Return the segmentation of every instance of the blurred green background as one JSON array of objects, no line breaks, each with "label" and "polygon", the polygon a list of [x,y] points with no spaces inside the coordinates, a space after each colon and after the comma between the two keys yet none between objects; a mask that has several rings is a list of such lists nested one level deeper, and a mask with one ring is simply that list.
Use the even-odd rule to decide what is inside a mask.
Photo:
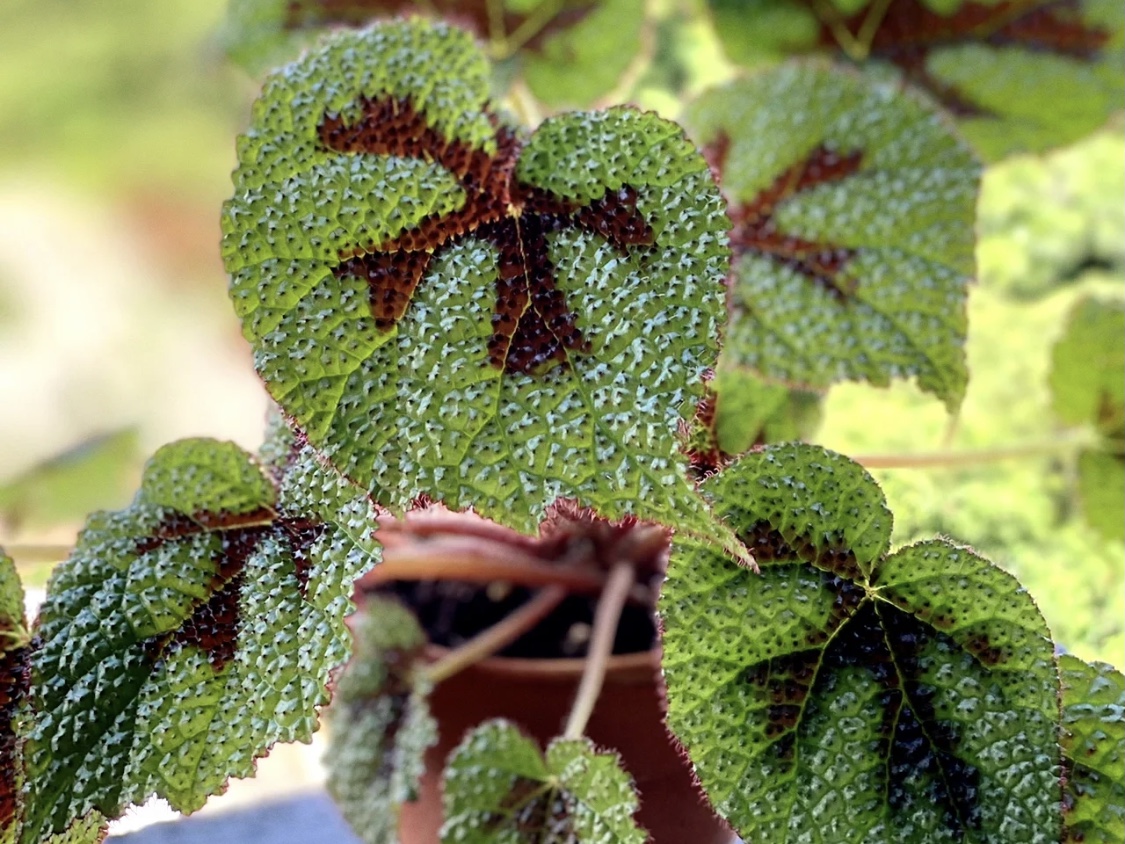
[{"label": "blurred green background", "polygon": [[[245,121],[255,84],[226,62],[217,43],[224,0],[106,0],[91,5],[51,0],[6,0],[0,10],[0,443],[0,542],[28,548],[69,544],[87,508],[118,506],[129,499],[143,457],[164,441],[193,434],[231,438],[252,449],[259,441],[266,403],[227,300],[218,249],[218,218],[234,162],[234,137]],[[1051,415],[1046,380],[1051,348],[1075,299],[1091,290],[1121,298],[1125,279],[1125,142],[1120,122],[1085,142],[1041,159],[1015,158],[987,172],[981,206],[980,279],[970,298],[970,392],[959,418],[949,420],[940,404],[905,383],[887,391],[851,384],[831,391],[818,441],[853,456],[996,449],[1068,437]],[[940,469],[876,470],[896,517],[896,543],[939,533],[967,542],[1019,576],[1038,601],[1060,644],[1079,655],[1125,665],[1125,547],[1087,529],[1075,501],[1072,448],[1047,446],[1040,454]],[[671,46],[679,52],[675,69],[658,64],[637,86],[646,104],[673,109],[676,100],[659,87],[667,79],[711,80],[727,71],[704,32],[687,26]]]}]

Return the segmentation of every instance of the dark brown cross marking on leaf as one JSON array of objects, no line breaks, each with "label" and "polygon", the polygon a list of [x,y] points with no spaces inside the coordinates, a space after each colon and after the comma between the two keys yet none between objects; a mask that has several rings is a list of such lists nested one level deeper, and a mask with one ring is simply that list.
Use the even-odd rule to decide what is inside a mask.
[{"label": "dark brown cross marking on leaf", "polygon": [[[910,81],[927,90],[952,113],[959,116],[988,116],[988,111],[930,73],[927,64],[930,53],[936,49],[973,43],[998,47],[1013,46],[1092,62],[1108,41],[1109,33],[1103,29],[1089,26],[1082,18],[1080,4],[1074,0],[1056,0],[1045,2],[1003,2],[995,4],[963,2],[951,16],[938,14],[919,0],[892,0],[872,37],[870,55],[897,65]],[[843,27],[855,38],[863,28],[870,10],[869,6],[842,21]],[[818,39],[821,46],[837,47],[837,42],[830,25],[823,21]]]},{"label": "dark brown cross marking on leaf", "polygon": [[637,191],[625,185],[584,206],[516,181],[514,173],[521,146],[516,134],[493,117],[497,151],[493,154],[445,137],[430,126],[408,98],[361,99],[362,118],[348,125],[338,115],[326,115],[318,131],[324,147],[342,153],[400,156],[434,162],[453,174],[464,191],[464,204],[453,212],[426,216],[418,225],[381,243],[360,244],[341,255],[341,262],[334,270],[336,276],[364,279],[369,288],[372,314],[378,327],[388,329],[402,318],[419,283],[439,253],[469,236],[493,244],[498,254],[496,300],[488,349],[491,364],[509,373],[536,373],[567,362],[567,351],[589,353],[589,346],[556,283],[556,272],[549,255],[549,234],[570,226],[596,233],[620,249],[653,244],[654,234],[637,209]]},{"label": "dark brown cross marking on leaf", "polygon": [[[855,293],[854,281],[842,278],[842,271],[855,254],[855,250],[806,239],[779,231],[775,218],[778,207],[787,198],[818,185],[839,181],[858,171],[862,160],[862,152],[839,153],[819,144],[802,160],[790,166],[748,203],[733,204],[727,209],[732,221],[731,246],[736,255],[754,253],[772,258],[820,285],[840,300]],[[730,142],[728,136],[722,134],[704,151],[718,178],[724,165]]]},{"label": "dark brown cross marking on leaf", "polygon": [[294,572],[303,598],[306,591],[310,564],[308,555],[312,545],[325,529],[325,525],[305,519],[278,516],[269,510],[263,509],[245,514],[217,513],[199,513],[192,516],[174,515],[166,518],[150,536],[138,541],[134,551],[139,555],[149,552],[168,542],[184,539],[203,532],[215,531],[221,535],[221,545],[216,558],[217,570],[210,580],[211,597],[197,603],[191,615],[178,630],[145,641],[145,648],[153,659],[158,659],[170,648],[194,646],[206,653],[214,670],[218,673],[235,655],[241,622],[239,603],[244,580],[244,568],[249,558],[269,535],[279,535],[286,543],[294,561]]}]

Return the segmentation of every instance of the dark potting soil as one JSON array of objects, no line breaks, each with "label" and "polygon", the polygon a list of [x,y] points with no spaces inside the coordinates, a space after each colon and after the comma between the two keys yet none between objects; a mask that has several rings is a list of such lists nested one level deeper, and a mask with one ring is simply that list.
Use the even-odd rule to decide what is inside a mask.
[{"label": "dark potting soil", "polygon": [[[496,584],[482,586],[473,582],[443,581],[396,582],[378,588],[378,594],[395,596],[415,612],[431,643],[455,648],[500,621],[530,599],[533,590]],[[502,656],[521,658],[564,658],[583,657],[586,653],[598,595],[571,595],[537,625],[498,654]],[[613,653],[624,654],[648,651],[656,644],[656,628],[652,607],[629,602],[624,606],[616,634]]]}]

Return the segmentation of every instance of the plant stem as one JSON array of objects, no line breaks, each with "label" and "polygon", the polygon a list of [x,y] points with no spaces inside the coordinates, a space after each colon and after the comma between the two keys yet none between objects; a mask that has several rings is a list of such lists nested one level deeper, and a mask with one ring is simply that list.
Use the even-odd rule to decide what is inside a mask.
[{"label": "plant stem", "polygon": [[635,572],[631,563],[623,562],[615,565],[610,573],[595,612],[589,650],[578,690],[563,734],[565,738],[576,739],[582,737],[602,686],[608,661],[611,655],[621,612],[627,597],[634,583]]},{"label": "plant stem", "polygon": [[435,685],[476,663],[496,653],[531,629],[559,605],[569,592],[564,586],[549,586],[533,596],[529,601],[495,624],[448,653],[425,669],[426,676]]},{"label": "plant stem", "polygon": [[1084,431],[1079,435],[1008,446],[959,451],[946,451],[893,454],[852,455],[852,459],[868,469],[886,469],[970,466],[1016,458],[1060,453],[1091,444],[1091,437]]},{"label": "plant stem", "polygon": [[602,97],[594,104],[594,108],[607,108],[625,101],[645,72],[651,65],[657,51],[657,22],[652,0],[646,0],[643,9],[643,16],[639,36],[640,47],[610,92]]}]

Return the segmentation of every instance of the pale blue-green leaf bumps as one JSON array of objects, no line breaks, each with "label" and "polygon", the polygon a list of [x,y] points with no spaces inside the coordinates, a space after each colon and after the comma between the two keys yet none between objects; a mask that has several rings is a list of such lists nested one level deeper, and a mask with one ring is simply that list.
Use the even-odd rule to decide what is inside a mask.
[{"label": "pale blue-green leaf bumps", "polygon": [[1058,680],[1048,631],[1035,605],[1015,580],[968,549],[939,539],[887,553],[892,520],[878,486],[858,465],[817,447],[787,444],[752,453],[703,484],[759,561],[760,576],[689,540],[676,539],[660,601],[669,727],[684,742],[710,800],[747,840],[779,843],[812,840],[895,844],[943,842],[1055,842],[1061,829],[1058,728]]},{"label": "pale blue-green leaf bumps", "polygon": [[231,294],[268,390],[319,451],[382,504],[397,511],[422,495],[477,511],[520,530],[533,530],[552,501],[571,497],[608,518],[635,515],[726,539],[687,480],[677,430],[703,391],[702,375],[714,360],[723,319],[728,220],[707,165],[675,124],[627,108],[548,119],[528,140],[488,109],[487,63],[466,34],[413,20],[341,34],[268,80],[240,149],[234,196],[225,206],[223,255],[232,278]]},{"label": "pale blue-green leaf bumps", "polygon": [[732,318],[724,352],[730,363],[752,369],[771,381],[820,390],[842,380],[864,380],[879,385],[910,376],[954,410],[964,395],[968,376],[964,352],[967,286],[974,273],[974,223],[979,167],[940,114],[921,99],[903,94],[895,83],[873,81],[849,72],[814,63],[798,63],[759,73],[704,94],[689,110],[686,122],[720,171],[732,218]]},{"label": "pale blue-green leaf bumps", "polygon": [[[128,509],[91,516],[70,558],[54,574],[38,622],[39,643],[31,659],[30,725],[26,745],[27,821],[20,841],[33,842],[95,811],[110,817],[156,793],[184,812],[197,809],[231,777],[251,774],[255,759],[277,741],[308,740],[317,723],[317,707],[327,702],[329,673],[348,657],[350,637],[344,625],[353,580],[372,563],[370,549],[358,546],[338,525],[320,518],[308,499],[333,501],[332,489],[345,483],[318,463],[295,460],[279,480],[268,477],[251,457],[232,444],[190,439],[165,446],[148,462],[139,494]],[[365,517],[350,513],[373,529],[374,513],[369,506]]]}]

